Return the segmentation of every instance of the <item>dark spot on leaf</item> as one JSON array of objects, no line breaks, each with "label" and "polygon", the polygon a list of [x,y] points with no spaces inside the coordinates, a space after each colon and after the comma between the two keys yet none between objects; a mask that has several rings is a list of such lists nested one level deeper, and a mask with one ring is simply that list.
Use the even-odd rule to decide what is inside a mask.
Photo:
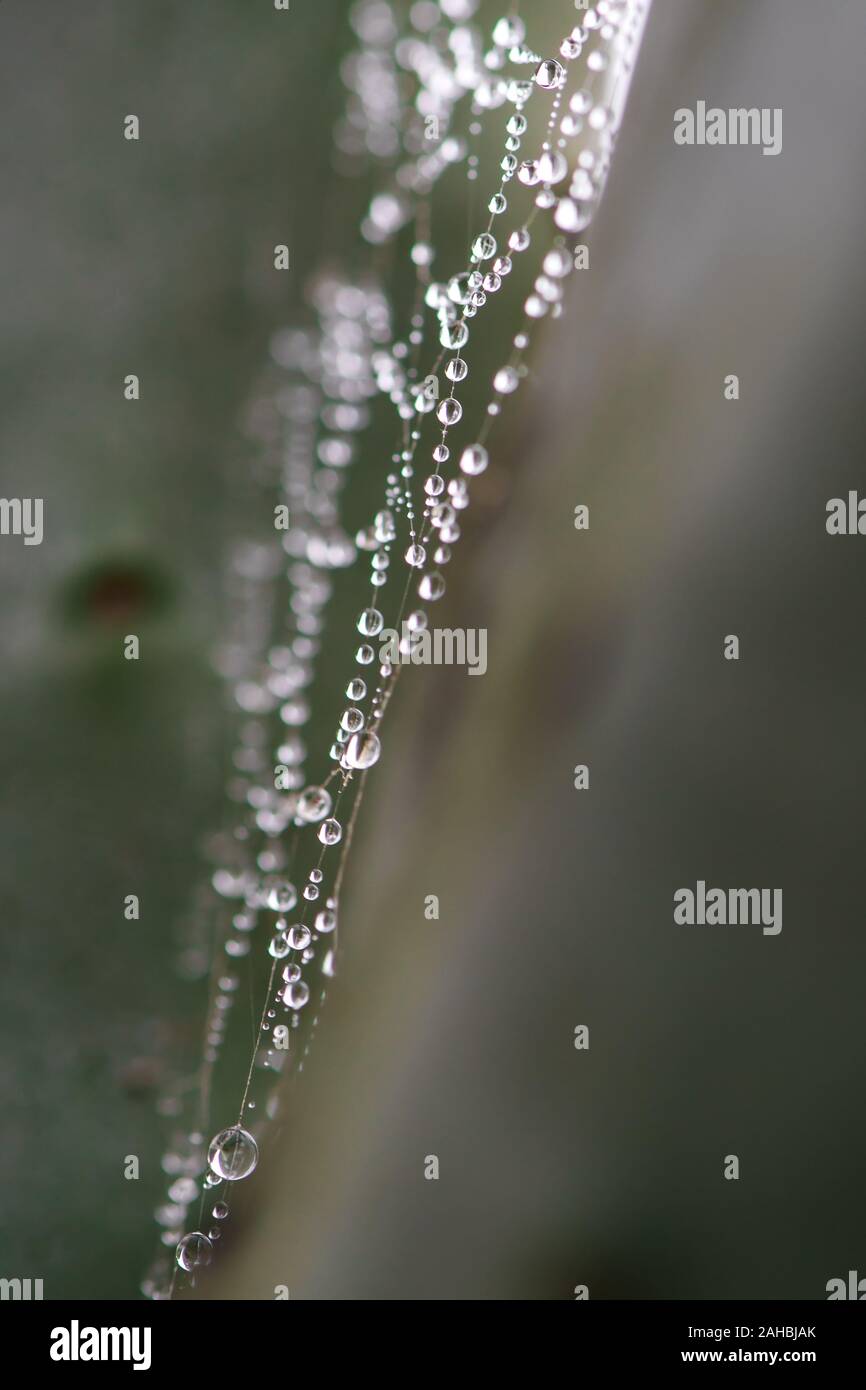
[{"label": "dark spot on leaf", "polygon": [[155,566],[142,559],[117,558],[103,560],[88,567],[70,582],[63,597],[63,609],[66,620],[76,625],[91,624],[113,627],[125,627],[134,619],[139,621],[161,614],[171,602],[172,592],[170,583]]}]

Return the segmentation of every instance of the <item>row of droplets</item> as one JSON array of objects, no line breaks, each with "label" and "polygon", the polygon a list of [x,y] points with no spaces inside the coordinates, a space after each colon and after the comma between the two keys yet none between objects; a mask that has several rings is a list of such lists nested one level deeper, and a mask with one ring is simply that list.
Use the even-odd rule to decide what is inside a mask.
[{"label": "row of droplets", "polygon": [[[288,425],[281,488],[293,520],[282,546],[289,556],[287,599],[294,629],[291,643],[269,650],[264,679],[244,675],[235,685],[235,702],[255,720],[243,726],[247,805],[253,807],[260,851],[252,873],[250,851],[224,859],[213,878],[219,897],[244,899],[222,948],[241,954],[261,911],[276,913],[268,951],[273,963],[253,1061],[281,1003],[296,1019],[311,997],[305,974],[319,943],[337,935],[338,893],[320,899],[325,853],[344,842],[336,804],[381,756],[380,724],[398,671],[381,661],[366,714],[375,639],[384,629],[384,594],[401,528],[407,530],[402,557],[418,603],[406,618],[410,635],[428,625],[426,606],[445,594],[444,568],[460,535],[459,514],[470,504],[469,482],[488,467],[486,434],[503,401],[520,386],[532,320],[561,313],[562,283],[573,266],[573,250],[562,238],[544,251],[508,361],[496,370],[479,437],[460,451],[458,472],[446,479],[450,434],[464,416],[457,390],[469,373],[466,350],[472,323],[512,271],[513,257],[530,249],[536,216],[552,210],[554,226],[565,234],[585,230],[603,189],[621,108],[594,95],[600,79],[611,92],[631,69],[647,5],[640,0],[600,0],[562,42],[557,59],[542,59],[524,47],[525,26],[514,16],[498,21],[487,54],[463,26],[464,12],[448,39],[455,58],[450,86],[441,81],[441,45],[427,65],[416,34],[398,62],[430,77],[438,111],[424,110],[430,91],[419,78],[418,113],[449,119],[460,96],[471,93],[473,116],[509,104],[498,188],[489,196],[487,225],[473,237],[466,269],[442,283],[431,279],[433,248],[424,239],[413,242],[408,257],[424,306],[434,317],[439,348],[432,378],[442,362],[449,389],[444,399],[423,387],[417,364],[428,326],[422,310],[414,313],[408,343],[391,342],[388,300],[375,282],[359,286],[328,275],[316,283],[312,296],[319,322],[317,335],[290,330],[274,339],[273,357],[295,382],[277,397]],[[322,634],[322,613],[331,595],[330,571],[350,565],[358,551],[370,551],[370,601],[357,617],[356,671],[349,676],[331,752],[335,767],[323,783],[304,785],[301,729],[311,716],[312,659]],[[353,460],[376,395],[393,403],[403,436],[385,485],[384,505],[351,542],[341,530],[339,502],[343,472]],[[368,241],[383,242],[408,221],[420,222],[436,179],[446,167],[466,161],[466,143],[446,132],[437,163],[426,151],[416,155],[411,176],[398,165],[399,217],[375,194],[361,229]],[[385,57],[382,39],[393,16],[378,0],[370,0],[355,9],[355,30],[377,54],[375,63],[349,64],[355,94],[354,123],[366,111],[369,152],[401,158],[406,152],[382,133],[389,123],[369,84]],[[259,1145],[243,1120],[249,1080],[237,1124],[216,1134],[208,1148],[204,1192],[248,1176],[256,1166]],[[304,909],[296,915],[297,889],[278,872],[287,859],[279,841],[286,829],[315,825],[320,849],[303,891]],[[528,127],[525,106],[537,88],[552,95],[546,135],[537,158],[518,160]],[[176,1266],[187,1274],[210,1262],[220,1226],[181,1235],[176,1247]],[[265,721],[275,708],[289,731],[278,746],[277,783],[267,781],[261,752]],[[496,230],[509,205],[508,186],[515,177],[521,186],[536,189],[531,213],[503,237]],[[414,499],[415,458],[428,416],[442,426],[419,500]],[[236,980],[220,976],[211,998],[219,1017],[225,1016]],[[199,1190],[190,1163],[168,1192],[194,1200]],[[584,55],[583,83],[562,111],[570,66]],[[533,79],[491,76],[506,62],[533,65]],[[270,545],[251,564],[257,579],[274,580]],[[216,1061],[222,1028],[208,1034],[207,1065]],[[397,595],[394,627],[400,628],[409,584]],[[335,950],[327,948],[322,964],[324,978],[333,974]],[[211,1216],[224,1221],[229,1202],[216,1201]],[[251,838],[246,823],[232,835],[237,845]],[[580,148],[571,162],[565,152],[579,136]],[[272,1047],[264,1057],[278,1071]],[[203,1145],[200,1131],[188,1137]]]}]

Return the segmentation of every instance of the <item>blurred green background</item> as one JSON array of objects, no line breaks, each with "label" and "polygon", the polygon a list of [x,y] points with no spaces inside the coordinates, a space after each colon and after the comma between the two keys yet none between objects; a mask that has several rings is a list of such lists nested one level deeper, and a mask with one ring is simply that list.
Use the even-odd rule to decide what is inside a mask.
[{"label": "blurred green background", "polygon": [[[265,1154],[207,1295],[267,1299],[284,1282],[294,1298],[569,1298],[579,1282],[595,1297],[813,1298],[863,1260],[862,939],[859,886],[866,674],[862,538],[827,538],[825,502],[862,485],[864,13],[848,2],[656,0],[605,203],[590,234],[590,270],[573,277],[566,317],[546,330],[531,379],[491,446],[493,466],[454,563],[442,624],[489,628],[489,670],[483,681],[446,667],[405,674],[370,785],[343,900],[342,965],[285,1133]],[[221,622],[220,579],[226,542],[243,525],[228,478],[249,465],[242,427],[275,327],[293,320],[322,251],[353,258],[364,175],[332,201],[331,132],[342,98],[337,65],[351,42],[343,3],[303,3],[278,16],[266,0],[6,2],[0,7],[0,464],[3,496],[44,496],[47,538],[39,548],[1,540],[0,1043],[6,1133],[0,1160],[0,1275],[44,1278],[46,1297],[133,1298],[154,1246],[162,1131],[152,1103],[169,1061],[199,1038],[202,995],[174,973],[173,938],[202,870],[196,847],[222,816],[227,717],[211,659]],[[699,878],[725,886],[783,886],[784,931],[673,927],[672,892]],[[673,111],[696,102],[784,108],[784,152],[675,147]],[[573,22],[570,4],[533,4],[529,32],[539,47]],[[461,259],[467,211],[458,204],[440,236],[445,267]],[[379,463],[356,479],[358,513],[380,497]],[[273,273],[272,246],[291,245],[292,274]],[[123,662],[120,637],[140,633],[142,661]],[[141,375],[142,401],[123,402],[126,373]],[[142,921],[124,922],[123,897],[140,893]],[[741,661],[722,661],[724,634],[740,635]],[[121,139],[127,112],[141,116],[141,142]],[[141,1155],[142,1180],[123,1181],[123,1157]],[[574,764],[590,764],[590,791],[572,790]],[[726,373],[740,375],[741,400],[722,399]],[[742,1161],[738,1184],[721,1177],[727,1153]],[[590,505],[590,531],[573,530],[573,508]],[[572,1048],[577,1024],[590,1025],[589,1053]],[[437,1154],[441,1180],[423,1180],[424,1155]],[[425,895],[440,896],[441,920],[424,920]]]}]

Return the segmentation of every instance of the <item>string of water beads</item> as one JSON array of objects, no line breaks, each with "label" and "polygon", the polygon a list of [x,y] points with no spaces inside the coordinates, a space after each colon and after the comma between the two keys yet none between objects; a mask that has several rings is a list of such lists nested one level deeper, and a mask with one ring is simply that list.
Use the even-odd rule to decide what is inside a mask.
[{"label": "string of water beads", "polygon": [[[461,534],[453,518],[470,501],[465,478],[453,478],[447,487],[454,506],[435,502],[446,486],[438,467],[450,457],[445,440],[463,413],[454,389],[467,373],[459,354],[468,337],[467,318],[474,317],[486,301],[486,294],[499,288],[503,279],[494,262],[495,282],[470,269],[449,281],[449,291],[456,286],[458,293],[444,297],[439,286],[432,297],[440,324],[440,342],[444,350],[437,356],[434,372],[449,349],[455,353],[445,370],[451,382],[451,393],[437,408],[437,418],[443,427],[440,442],[432,453],[438,469],[425,482],[425,502],[420,540],[416,538],[411,488],[412,466],[421,437],[421,428],[409,430],[402,384],[396,388],[398,411],[404,422],[404,447],[394,460],[401,463],[406,487],[401,489],[394,474],[386,483],[386,503],[406,514],[411,544],[404,558],[409,569],[398,615],[402,617],[413,576],[422,571],[417,590],[424,601],[436,601],[444,591],[444,580],[438,571],[429,572],[423,542],[433,529],[438,529],[441,543],[433,557],[437,564],[448,563],[451,545]],[[321,787],[309,787],[304,795],[313,800],[314,815],[299,817],[319,824],[320,853],[316,869],[311,871],[309,888],[316,873],[321,882],[325,850],[341,841],[342,830],[336,815],[342,797],[357,772],[358,786],[331,898],[326,911],[328,927],[336,932],[339,891],[368,768],[378,760],[380,748],[378,730],[401,668],[383,662],[379,672],[384,684],[376,687],[368,719],[355,703],[344,711],[332,754],[342,770],[342,783],[332,815],[325,784],[338,772],[336,768]],[[591,115],[599,108],[605,118],[590,127],[599,131],[607,130],[609,145],[606,156],[594,171],[594,185],[584,163],[582,181],[575,175],[568,198],[558,198],[551,189],[567,175],[567,163],[559,148],[552,152],[549,137],[555,125],[567,77],[567,66],[554,60],[539,60],[535,75],[535,86],[556,93],[540,160],[525,163],[518,173],[520,183],[543,185],[529,218],[510,237],[510,250],[523,251],[529,244],[529,229],[540,208],[554,208],[554,223],[568,231],[584,229],[589,223],[606,175],[615,127],[607,113],[592,98],[589,82],[579,95],[578,105]],[[559,282],[571,268],[571,257],[560,247],[551,248],[542,265],[546,274],[536,280],[534,291],[524,305],[524,320],[508,364],[493,375],[493,397],[488,403],[477,443],[466,448],[460,461],[461,471],[470,478],[488,465],[484,445],[492,418],[499,413],[501,398],[512,393],[520,381],[519,369],[528,344],[528,330],[531,320],[542,317],[551,308],[555,316],[560,310],[561,290]],[[290,950],[300,951],[305,962],[312,958],[309,930],[306,926],[307,901],[298,924],[287,929],[282,918],[272,945],[288,932],[286,952],[271,950],[273,958],[258,1035],[248,1073],[237,1124],[219,1133],[211,1143],[208,1156],[213,1178],[231,1183],[249,1174],[255,1166],[258,1151],[255,1139],[242,1126],[258,1048],[275,1010],[269,1008],[278,960]],[[391,545],[398,533],[388,507],[377,515],[372,531],[374,545],[362,544],[363,532],[357,539],[362,548],[373,548],[370,602],[357,621],[362,636],[375,638],[382,629],[383,617],[372,601],[386,584]],[[612,46],[621,29],[610,17],[642,19],[632,24],[633,56],[648,6],[633,0],[602,0],[596,9],[603,23],[594,24],[595,10],[584,15],[584,28],[574,30],[561,46],[561,56],[571,61],[579,55],[589,29],[600,28],[602,41]],[[533,87],[523,83],[516,96],[517,115],[508,122],[509,143],[499,193],[491,199],[489,225],[473,242],[470,267],[491,258],[497,249],[491,230],[495,217],[505,211],[504,188],[517,166],[513,154],[527,125],[521,111]],[[178,1247],[178,1265],[187,1271],[210,1260],[210,1239],[198,1230],[182,1238]],[[287,1004],[296,1003],[292,1026],[297,1024],[297,1009],[309,999],[309,989],[301,979],[301,968],[293,965],[285,968]],[[511,60],[536,62],[538,56],[523,50],[514,53],[514,43],[522,42],[522,25],[513,18],[499,22],[495,30],[512,45]],[[366,695],[366,683],[355,677],[346,688],[348,696],[361,702]],[[367,642],[355,654],[361,665],[369,665],[376,655]],[[604,71],[608,62],[591,60],[601,47],[590,53],[587,65],[590,73]],[[581,124],[569,118],[570,129],[561,123],[562,136],[580,133]],[[422,426],[426,403],[416,398],[414,414]],[[593,203],[582,208],[573,196],[593,194]],[[419,350],[423,337],[413,315],[414,344]],[[229,1205],[220,1201],[213,1211],[223,1220]],[[426,614],[421,609],[413,616],[417,627],[427,623]],[[462,305],[459,321],[452,303]],[[288,911],[295,901],[278,904]],[[290,884],[282,892],[296,895]],[[460,292],[465,278],[468,294]],[[297,976],[287,977],[286,972],[297,970]],[[300,984],[307,991],[294,992]]]},{"label": "string of water beads", "polygon": [[[208,1082],[210,1072],[216,1059],[216,1048],[219,1044],[219,1038],[213,1035],[209,1036],[210,1050],[206,1053],[205,1068],[201,1088],[204,1103],[202,1108],[206,1108],[206,1098],[209,1089]],[[251,930],[255,924],[256,910],[257,905],[248,903],[247,919],[243,924],[245,930]],[[212,986],[209,1010],[215,1002],[218,1004],[227,1002],[225,998],[217,997],[216,1002],[213,998],[214,990]],[[329,455],[324,461],[330,464],[334,464],[341,461]],[[201,1135],[195,1133],[189,1136],[190,1141],[200,1141]],[[231,946],[237,944],[226,940],[225,945],[227,949]],[[217,1015],[214,1024],[222,1021],[221,1016]],[[240,925],[236,918],[233,925]]]}]

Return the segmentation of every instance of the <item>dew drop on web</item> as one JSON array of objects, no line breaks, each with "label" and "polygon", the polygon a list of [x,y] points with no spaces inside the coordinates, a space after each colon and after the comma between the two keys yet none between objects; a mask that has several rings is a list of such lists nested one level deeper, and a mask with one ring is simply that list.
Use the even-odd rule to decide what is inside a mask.
[{"label": "dew drop on web", "polygon": [[183,1236],[176,1247],[176,1258],[178,1266],[186,1272],[191,1272],[197,1268],[205,1267],[211,1263],[213,1256],[213,1246],[211,1240],[201,1232],[192,1232]]},{"label": "dew drop on web", "polygon": [[208,1163],[215,1176],[228,1181],[237,1181],[247,1177],[254,1171],[258,1160],[258,1147],[254,1138],[250,1133],[239,1126],[233,1126],[220,1132],[212,1139],[208,1151]]},{"label": "dew drop on web", "polygon": [[376,734],[368,730],[353,735],[346,748],[345,757],[350,767],[361,770],[371,767],[378,761],[381,750],[380,740]]},{"label": "dew drop on web", "polygon": [[332,799],[327,790],[320,786],[310,786],[304,790],[298,800],[296,811],[298,819],[307,823],[317,823],[323,820],[330,812],[332,805]]}]

